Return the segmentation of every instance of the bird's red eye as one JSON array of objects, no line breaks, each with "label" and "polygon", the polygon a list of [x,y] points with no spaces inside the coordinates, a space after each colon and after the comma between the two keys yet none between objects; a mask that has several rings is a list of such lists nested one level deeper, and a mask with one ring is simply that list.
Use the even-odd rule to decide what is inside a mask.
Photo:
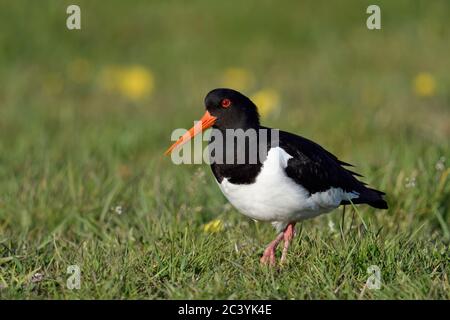
[{"label": "bird's red eye", "polygon": [[224,99],[221,101],[221,105],[223,108],[227,108],[231,106],[231,101],[228,99]]}]

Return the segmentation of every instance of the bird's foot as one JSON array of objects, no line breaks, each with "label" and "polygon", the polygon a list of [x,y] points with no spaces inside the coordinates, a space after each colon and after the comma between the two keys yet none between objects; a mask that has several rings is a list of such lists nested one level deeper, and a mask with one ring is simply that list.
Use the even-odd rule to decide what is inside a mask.
[{"label": "bird's foot", "polygon": [[275,251],[279,243],[283,240],[284,236],[283,232],[278,235],[276,239],[271,242],[264,251],[263,255],[259,261],[263,264],[270,264],[272,267],[275,263]]},{"label": "bird's foot", "polygon": [[295,222],[288,224],[285,230],[278,235],[277,238],[270,243],[265,250],[260,260],[261,264],[268,264],[272,266],[275,265],[276,260],[275,257],[275,252],[278,245],[284,239],[284,245],[280,262],[283,263],[286,261],[288,248],[295,234]]}]

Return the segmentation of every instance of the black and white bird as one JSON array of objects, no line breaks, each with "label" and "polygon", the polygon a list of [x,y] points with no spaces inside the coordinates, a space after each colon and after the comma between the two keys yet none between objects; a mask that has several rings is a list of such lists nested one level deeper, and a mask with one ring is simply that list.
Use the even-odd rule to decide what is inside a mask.
[{"label": "black and white bird", "polygon": [[[250,163],[248,156],[242,164],[237,162],[211,163],[212,171],[222,192],[232,205],[241,213],[255,220],[271,222],[279,234],[266,248],[261,259],[262,263],[275,264],[275,252],[279,242],[284,241],[281,262],[285,261],[289,245],[295,233],[294,228],[296,222],[315,217],[346,204],[366,204],[379,209],[388,209],[387,202],[382,198],[385,193],[368,187],[356,178],[360,175],[346,168],[351,165],[342,161],[313,141],[291,133],[277,130],[277,137],[261,138],[262,129],[272,130],[260,125],[257,107],[249,98],[237,91],[231,89],[219,88],[208,93],[205,99],[206,112],[199,122],[187,132],[167,150],[165,154],[170,154],[174,148],[186,142],[197,134],[211,127],[222,132],[225,138],[228,129],[241,129],[245,132],[253,128],[257,136],[256,140],[247,140],[243,145],[235,144],[232,151],[234,161],[240,153],[248,153],[252,143],[257,145],[258,152],[257,161]],[[231,151],[223,147],[224,157]],[[259,151],[263,146],[265,151],[261,155]]]}]

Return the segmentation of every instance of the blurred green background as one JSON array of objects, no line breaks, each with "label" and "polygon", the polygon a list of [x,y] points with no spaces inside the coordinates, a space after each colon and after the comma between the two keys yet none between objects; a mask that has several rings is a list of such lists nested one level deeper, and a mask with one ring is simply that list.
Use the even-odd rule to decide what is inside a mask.
[{"label": "blurred green background", "polygon": [[[418,254],[417,260],[404,260],[407,271],[392,267],[387,278],[397,285],[366,297],[448,298],[449,189],[450,129],[449,1],[375,1],[381,8],[382,30],[368,30],[366,8],[374,1],[205,1],[75,1],[81,8],[81,30],[66,29],[66,9],[73,1],[0,1],[0,245],[0,296],[12,298],[39,297],[272,298],[358,298],[367,263],[385,256],[383,249],[356,268],[349,261],[349,282],[335,292],[338,276],[294,288],[284,286],[290,279],[279,278],[279,288],[259,287],[250,275],[248,279],[227,278],[228,286],[214,285],[212,269],[224,277],[229,272],[258,269],[257,260],[262,247],[274,234],[270,227],[254,225],[227,205],[206,166],[176,166],[161,155],[170,144],[170,134],[174,128],[187,128],[203,114],[203,98],[210,89],[225,86],[240,90],[259,104],[264,124],[303,135],[319,143],[345,161],[355,164],[368,183],[387,192],[391,210],[381,213],[362,207],[362,213],[376,231],[383,227],[381,244],[393,241],[392,257],[399,257],[405,248],[396,237],[401,234],[417,244],[409,254]],[[305,232],[317,240],[326,235],[338,242],[329,223],[339,229],[340,215],[336,213],[305,223]],[[87,279],[79,292],[64,289],[66,265],[82,262]],[[213,255],[219,247],[233,254],[234,243],[251,243],[232,263]],[[185,261],[175,259],[196,246],[212,248],[208,257],[192,256]],[[209,221],[220,221],[221,227],[210,234],[204,230]],[[310,247],[300,240],[291,255]],[[343,255],[352,254],[351,247],[342,244]],[[300,278],[311,269],[296,268]],[[30,281],[37,273],[43,275],[40,281]],[[401,285],[418,281],[407,290]],[[318,284],[324,291],[313,291]]]}]

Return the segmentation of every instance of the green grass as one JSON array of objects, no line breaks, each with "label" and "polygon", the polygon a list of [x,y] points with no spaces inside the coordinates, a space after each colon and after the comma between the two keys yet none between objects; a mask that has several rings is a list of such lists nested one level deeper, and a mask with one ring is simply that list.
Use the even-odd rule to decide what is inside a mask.
[{"label": "green grass", "polygon": [[[368,31],[365,26],[367,1],[348,1],[343,4],[316,1],[279,3],[268,1],[228,1],[222,4],[198,0],[185,7],[176,1],[112,1],[106,8],[101,1],[78,1],[82,9],[82,31],[65,30],[65,8],[73,2],[53,0],[36,3],[21,1],[0,4],[0,245],[0,298],[84,299],[89,298],[185,298],[300,299],[304,298],[357,299],[449,299],[450,185],[450,98],[448,1],[378,1],[382,9],[382,31]],[[211,89],[222,85],[222,74],[227,67],[242,67],[254,75],[253,84],[244,92],[251,94],[263,88],[274,88],[281,96],[281,110],[266,117],[263,124],[301,134],[316,141],[345,161],[353,163],[371,185],[386,192],[390,208],[386,212],[358,206],[360,216],[348,205],[344,219],[341,210],[301,223],[288,257],[288,265],[269,269],[258,264],[264,246],[276,236],[270,225],[251,221],[234,210],[221,195],[207,165],[176,166],[161,154],[170,144],[170,134],[174,128],[187,127],[203,113],[203,96]],[[152,70],[156,85],[151,96],[135,101],[104,89],[100,79],[103,68],[114,65],[141,65]],[[414,77],[423,71],[431,74],[437,83],[434,95],[419,97],[413,90]],[[381,290],[364,289],[369,265],[380,266],[382,279]],[[69,290],[66,286],[68,265],[81,266],[81,290]],[[77,82],[70,75],[71,63],[78,58],[88,62],[87,77]],[[203,224],[217,218],[224,220],[225,230],[210,234],[203,232]],[[40,281],[30,281],[37,272],[44,276]],[[124,209],[120,215],[113,209],[119,205]],[[407,182],[415,176],[415,186]]]}]

